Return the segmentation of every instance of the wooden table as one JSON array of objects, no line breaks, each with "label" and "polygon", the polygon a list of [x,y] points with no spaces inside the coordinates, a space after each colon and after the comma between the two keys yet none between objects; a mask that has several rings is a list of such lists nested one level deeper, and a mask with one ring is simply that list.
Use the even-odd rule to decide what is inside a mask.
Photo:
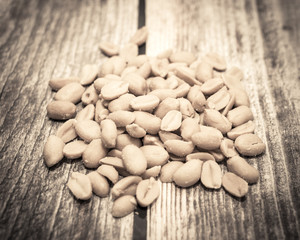
[{"label": "wooden table", "polygon": [[[300,85],[299,81],[300,57],[300,1],[287,0],[240,0],[187,1],[171,0],[167,1],[149,0],[144,1],[132,0],[109,1],[83,0],[46,1],[40,0],[1,0],[0,5],[0,176],[0,239],[145,239],[254,239],[300,239],[300,173],[299,169],[300,151]],[[250,187],[249,194],[241,200],[232,197],[223,190],[207,191],[200,184],[187,189],[180,189],[171,184],[161,184],[162,192],[156,203],[147,209],[120,219],[114,219],[109,212],[112,206],[111,197],[101,199],[94,195],[90,201],[82,202],[73,198],[65,184],[72,171],[87,172],[80,161],[65,161],[50,170],[45,166],[42,156],[43,146],[48,136],[56,131],[60,123],[49,120],[46,115],[46,107],[54,95],[47,84],[50,78],[77,75],[84,64],[93,63],[101,64],[106,58],[98,50],[99,41],[107,40],[121,45],[126,43],[139,26],[145,23],[150,31],[145,50],[147,54],[153,56],[168,48],[196,52],[200,57],[211,50],[225,56],[229,66],[237,66],[243,69],[245,75],[243,82],[250,97],[258,134],[268,146],[265,155],[248,159],[260,172],[260,181]]]}]

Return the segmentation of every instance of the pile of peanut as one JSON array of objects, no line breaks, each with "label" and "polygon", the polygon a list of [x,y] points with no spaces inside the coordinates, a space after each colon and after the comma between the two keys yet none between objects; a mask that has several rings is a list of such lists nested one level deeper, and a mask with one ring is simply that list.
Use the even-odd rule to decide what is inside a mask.
[{"label": "pile of peanut", "polygon": [[[93,65],[84,66],[80,77],[57,78],[50,80],[49,85],[56,93],[53,101],[48,104],[47,109],[48,117],[55,120],[67,120],[58,129],[56,135],[49,136],[44,148],[44,159],[47,166],[51,167],[65,158],[70,159],[82,158],[83,165],[91,170],[87,175],[73,171],[67,185],[77,199],[86,200],[92,197],[92,192],[101,197],[107,197],[111,191],[113,200],[112,216],[121,217],[133,212],[138,204],[143,207],[148,206],[156,200],[160,193],[159,180],[164,183],[173,182],[180,187],[189,187],[199,182],[209,189],[218,189],[222,187],[234,197],[244,197],[248,191],[248,184],[256,183],[260,177],[257,169],[250,165],[245,157],[257,156],[265,151],[266,146],[254,132],[255,126],[248,96],[241,82],[243,74],[238,67],[227,68],[224,58],[215,53],[209,53],[199,60],[192,52],[167,50],[155,57],[149,57],[145,55],[138,55],[138,47],[146,42],[148,32],[146,26],[137,31],[127,44],[121,48],[112,43],[102,42],[99,47],[103,53],[110,57],[101,66]],[[227,170],[223,175],[220,164],[225,162]],[[80,111],[76,105],[81,102],[84,107]]]}]

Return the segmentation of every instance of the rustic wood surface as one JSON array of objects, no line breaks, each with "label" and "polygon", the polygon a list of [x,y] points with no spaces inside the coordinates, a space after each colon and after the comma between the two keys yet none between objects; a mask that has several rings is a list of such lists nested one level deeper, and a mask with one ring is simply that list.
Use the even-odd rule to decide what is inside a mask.
[{"label": "rustic wood surface", "polygon": [[[0,239],[142,239],[144,234],[138,235],[139,223],[147,224],[147,239],[300,239],[300,173],[299,169],[300,151],[300,47],[300,1],[286,0],[241,0],[186,1],[174,0],[166,1],[150,0],[146,1],[145,13],[139,8],[139,0],[104,1],[88,0],[83,1],[1,0],[0,5],[0,199]],[[109,212],[112,205],[111,197],[101,199],[95,196],[88,202],[77,201],[65,186],[70,173],[74,171],[87,172],[80,161],[65,161],[50,169],[45,166],[41,155],[46,138],[62,123],[49,120],[46,116],[46,105],[54,95],[48,86],[48,81],[53,77],[77,75],[85,63],[100,63],[106,58],[98,51],[98,43],[104,39],[123,45],[137,29],[139,16],[144,14],[149,31],[146,51],[148,55],[155,55],[164,49],[171,48],[196,52],[200,57],[211,50],[225,56],[229,66],[235,65],[242,68],[245,76],[243,82],[251,99],[251,106],[257,127],[256,132],[268,146],[264,156],[249,159],[250,163],[260,170],[260,182],[250,187],[250,193],[242,200],[233,198],[222,189],[217,191],[208,191],[200,184],[187,189],[180,189],[171,184],[161,184],[162,193],[158,200],[147,211],[147,222],[133,214],[121,219],[114,219]]]}]

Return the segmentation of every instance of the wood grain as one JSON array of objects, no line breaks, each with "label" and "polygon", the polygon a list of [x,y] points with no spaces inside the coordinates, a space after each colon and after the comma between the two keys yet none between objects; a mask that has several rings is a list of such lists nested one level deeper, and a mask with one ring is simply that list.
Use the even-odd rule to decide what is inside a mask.
[{"label": "wood grain", "polygon": [[108,40],[120,45],[135,32],[137,27],[138,1],[116,1],[49,1],[1,1],[0,74],[0,113],[0,156],[1,160],[0,177],[0,197],[1,201],[0,212],[0,239],[132,239],[133,214],[121,219],[114,219],[110,213],[112,202],[109,198],[101,199],[95,196],[89,202],[80,202],[73,198],[69,191],[65,186],[70,173],[74,171],[87,172],[80,161],[66,161],[49,170],[45,167],[42,157],[43,146],[48,136],[55,131],[61,123],[50,121],[46,116],[46,105],[52,99],[53,94],[48,86],[49,78],[56,77],[78,75],[82,66],[89,63],[95,63],[100,64],[105,58],[98,50],[99,41]]},{"label": "wood grain", "polygon": [[[254,114],[256,126],[256,132],[267,145],[267,151],[263,156],[249,159],[250,164],[258,168],[260,172],[260,179],[259,183],[250,187],[250,193],[241,200],[233,198],[222,189],[218,191],[208,191],[201,185],[186,189],[176,188],[172,185],[161,184],[162,193],[159,199],[148,211],[148,239],[298,239],[300,235],[299,220],[299,157],[300,152],[299,145],[299,98],[299,47],[299,26],[294,21],[299,18],[299,2],[293,1],[232,1],[228,0],[212,1],[147,1],[146,16],[146,21],[150,34],[147,44],[147,54],[156,55],[161,51],[171,47],[177,50],[184,50],[196,52],[200,58],[209,51],[214,51],[224,56],[230,66],[238,66],[244,70],[244,85],[251,99],[251,108]],[[225,165],[222,171],[227,171]]]}]

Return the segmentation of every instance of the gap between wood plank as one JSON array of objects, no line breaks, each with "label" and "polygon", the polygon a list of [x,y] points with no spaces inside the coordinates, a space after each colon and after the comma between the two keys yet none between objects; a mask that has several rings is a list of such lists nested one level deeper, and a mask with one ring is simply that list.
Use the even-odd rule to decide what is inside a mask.
[{"label": "gap between wood plank", "polygon": [[[142,208],[138,206],[136,212],[136,214],[134,214],[133,235],[133,240],[141,240],[146,239],[147,233],[147,208]],[[138,19],[138,28],[145,26],[145,0],[139,0]],[[139,54],[145,54],[146,52],[146,43],[139,47]]]}]

